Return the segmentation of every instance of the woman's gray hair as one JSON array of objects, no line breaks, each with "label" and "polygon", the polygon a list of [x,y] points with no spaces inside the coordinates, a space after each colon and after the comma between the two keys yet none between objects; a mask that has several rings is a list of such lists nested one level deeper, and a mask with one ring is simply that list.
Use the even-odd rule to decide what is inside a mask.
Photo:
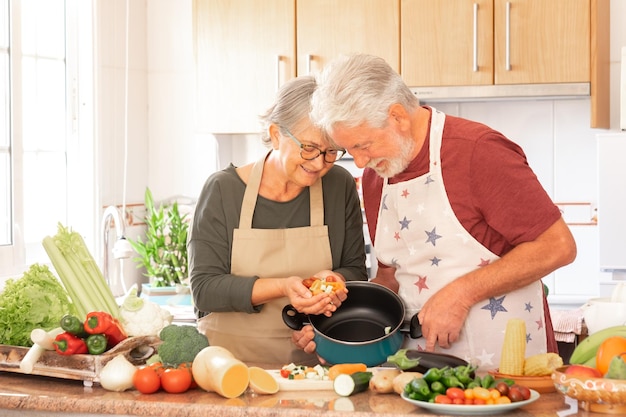
[{"label": "woman's gray hair", "polygon": [[347,127],[355,127],[367,122],[371,127],[382,128],[386,125],[389,108],[394,104],[401,104],[409,112],[419,107],[419,101],[404,82],[399,74],[382,58],[375,56],[363,54],[357,54],[348,56],[341,56],[328,63],[317,77],[317,87],[311,101],[312,108],[311,115],[311,121],[327,132],[331,132],[336,125],[341,125]]},{"label": "woman's gray hair", "polygon": [[305,75],[290,80],[281,86],[278,92],[274,103],[264,114],[260,115],[261,124],[263,129],[261,139],[266,145],[271,143],[271,139],[269,136],[269,128],[271,124],[275,124],[282,128],[286,128],[293,132],[294,127],[305,118],[308,120],[311,106],[311,97],[317,86],[315,78],[309,75]]}]

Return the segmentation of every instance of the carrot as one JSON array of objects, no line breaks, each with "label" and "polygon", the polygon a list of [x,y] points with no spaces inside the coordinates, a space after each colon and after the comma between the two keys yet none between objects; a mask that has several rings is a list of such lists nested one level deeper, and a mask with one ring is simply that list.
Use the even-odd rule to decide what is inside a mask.
[{"label": "carrot", "polygon": [[338,375],[342,374],[346,374],[350,375],[356,372],[363,372],[367,371],[367,366],[363,363],[345,363],[341,364],[337,364],[330,367],[328,372],[328,376],[330,380],[334,380]]}]

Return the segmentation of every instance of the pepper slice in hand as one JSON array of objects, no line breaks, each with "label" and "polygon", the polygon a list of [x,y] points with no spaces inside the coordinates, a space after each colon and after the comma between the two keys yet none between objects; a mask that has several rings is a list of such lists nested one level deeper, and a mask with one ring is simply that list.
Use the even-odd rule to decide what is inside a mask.
[{"label": "pepper slice in hand", "polygon": [[84,324],[85,331],[90,334],[103,334],[108,339],[108,348],[111,348],[115,346],[120,342],[126,339],[127,335],[120,322],[110,314],[106,312],[98,311],[100,312],[92,312],[88,313]]},{"label": "pepper slice in hand", "polygon": [[85,341],[88,349],[89,353],[93,355],[98,355],[104,353],[107,349],[108,341],[105,335],[101,334],[92,334],[87,337]]},{"label": "pepper slice in hand", "polygon": [[56,352],[62,355],[83,354],[88,353],[88,349],[86,344],[83,339],[68,332],[64,332],[56,336],[54,343],[53,341],[54,347]]}]

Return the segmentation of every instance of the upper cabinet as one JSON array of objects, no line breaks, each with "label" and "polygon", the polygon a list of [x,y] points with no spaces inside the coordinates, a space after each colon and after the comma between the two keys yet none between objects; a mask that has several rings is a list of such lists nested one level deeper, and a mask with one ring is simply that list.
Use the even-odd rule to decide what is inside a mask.
[{"label": "upper cabinet", "polygon": [[406,83],[411,86],[440,86],[485,85],[493,84],[493,47],[494,43],[493,22],[493,0],[460,1],[456,0],[401,0],[401,53],[402,59],[401,74]]},{"label": "upper cabinet", "polygon": [[[581,95],[590,95],[592,102],[592,127],[609,127],[609,0],[438,0],[401,0],[401,72],[404,79],[425,100],[437,96],[436,88],[445,87],[438,92],[448,96],[457,94],[460,99],[500,94],[504,96],[527,95],[557,95],[573,91]],[[444,88],[484,86],[478,88]],[[499,86],[491,89],[485,86]]]},{"label": "upper cabinet", "polygon": [[259,131],[259,116],[273,100],[279,85],[295,76],[295,0],[194,0],[194,29],[196,64],[197,116],[198,130],[215,133],[247,133]]},{"label": "upper cabinet", "polygon": [[280,85],[299,74],[307,74],[320,70],[327,61],[343,53],[366,52],[384,57],[398,72],[400,63],[399,24],[399,1],[384,0],[194,0],[194,26],[198,97],[198,129],[214,133],[255,133],[259,131],[259,115],[271,104]]},{"label": "upper cabinet", "polygon": [[400,71],[400,41],[399,34],[400,20],[399,1],[384,0],[297,0],[297,19],[296,23],[297,45],[297,61],[298,75],[307,74],[318,71],[331,59],[342,54],[367,53],[379,56],[385,59],[396,71]]},{"label": "upper cabinet", "polygon": [[399,72],[421,100],[437,99],[437,90],[448,99],[474,99],[490,97],[551,96],[578,95],[591,97],[591,126],[609,128],[609,0],[289,0],[194,0],[194,28],[197,78],[198,130],[215,133],[255,133],[259,131],[258,117],[272,102],[279,87],[293,76],[317,72],[331,59],[341,54],[368,53],[380,56]]}]

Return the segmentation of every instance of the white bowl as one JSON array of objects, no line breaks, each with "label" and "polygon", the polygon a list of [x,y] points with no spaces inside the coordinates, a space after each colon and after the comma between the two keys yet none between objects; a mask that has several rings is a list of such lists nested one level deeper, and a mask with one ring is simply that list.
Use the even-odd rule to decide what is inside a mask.
[{"label": "white bowl", "polygon": [[625,324],[626,322],[626,303],[620,302],[612,302],[611,298],[598,298],[590,299],[586,304],[582,306],[583,312],[583,317],[588,330],[588,334],[592,334],[605,328]]}]

